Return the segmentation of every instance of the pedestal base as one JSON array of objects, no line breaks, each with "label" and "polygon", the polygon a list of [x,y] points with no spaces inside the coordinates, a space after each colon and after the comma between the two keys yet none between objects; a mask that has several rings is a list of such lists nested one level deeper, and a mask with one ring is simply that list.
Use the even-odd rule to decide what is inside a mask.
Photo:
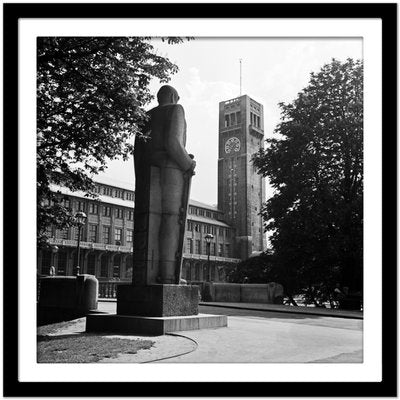
[{"label": "pedestal base", "polygon": [[155,317],[164,317],[177,316],[198,315],[199,290],[198,286],[184,285],[160,284],[143,286],[123,285],[118,285],[117,290],[117,314],[121,315]]},{"label": "pedestal base", "polygon": [[202,314],[187,316],[161,317],[149,317],[133,316],[110,314],[103,315],[99,314],[88,314],[86,320],[86,332],[135,334],[154,335],[163,335],[172,332],[223,327],[227,327],[227,316],[219,315]]}]

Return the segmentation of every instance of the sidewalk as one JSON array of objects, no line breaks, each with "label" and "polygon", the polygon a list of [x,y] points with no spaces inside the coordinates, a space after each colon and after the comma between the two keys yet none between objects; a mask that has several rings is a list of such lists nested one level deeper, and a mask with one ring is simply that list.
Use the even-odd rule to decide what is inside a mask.
[{"label": "sidewalk", "polygon": [[[239,303],[217,302],[200,302],[199,305],[235,309],[261,311],[276,312],[280,312],[294,314],[304,314],[322,316],[341,318],[359,319],[363,319],[363,311],[343,310],[326,308],[322,308],[299,306],[297,307],[284,305],[257,303]],[[110,305],[105,305],[108,303],[116,303],[116,299],[99,299],[99,302],[99,310],[101,311],[114,313],[117,311],[111,311],[114,307]],[[102,306],[100,303],[104,303]]]}]

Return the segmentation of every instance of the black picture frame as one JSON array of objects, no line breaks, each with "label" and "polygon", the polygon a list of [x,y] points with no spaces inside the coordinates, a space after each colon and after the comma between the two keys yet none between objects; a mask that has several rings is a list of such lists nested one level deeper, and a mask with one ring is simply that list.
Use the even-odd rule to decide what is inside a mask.
[{"label": "black picture frame", "polygon": [[[4,251],[3,268],[4,285],[3,292],[4,339],[3,344],[3,366],[4,396],[83,397],[153,397],[157,396],[180,397],[207,397],[211,396],[238,397],[260,396],[264,397],[331,396],[383,397],[397,395],[397,307],[396,300],[397,286],[396,255],[397,233],[396,229],[397,181],[396,164],[397,150],[397,4],[237,4],[104,4],[42,4],[5,3],[3,7],[3,39],[4,91],[3,95],[4,135],[3,164],[4,170],[3,201],[4,234],[3,247]],[[18,19],[23,18],[126,18],[130,17],[141,18],[149,17],[156,18],[311,18],[315,19],[334,18],[376,18],[382,20],[383,100],[382,118],[383,124],[383,163],[382,167],[383,201],[383,244],[382,255],[383,292],[382,305],[383,330],[382,361],[383,365],[381,382],[216,382],[125,382],[41,382],[19,382],[18,377],[18,361],[19,357],[18,340],[18,253],[22,250],[16,239],[15,228],[18,224],[18,117],[18,45]]]}]

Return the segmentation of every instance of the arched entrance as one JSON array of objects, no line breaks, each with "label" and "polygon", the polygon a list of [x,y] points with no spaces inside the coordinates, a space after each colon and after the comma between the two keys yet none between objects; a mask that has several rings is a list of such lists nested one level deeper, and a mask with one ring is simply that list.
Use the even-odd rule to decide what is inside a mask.
[{"label": "arched entrance", "polygon": [[120,253],[113,256],[112,273],[112,277],[115,278],[120,278],[121,276],[121,263],[122,261]]},{"label": "arched entrance", "polygon": [[92,252],[88,255],[87,260],[87,274],[94,275],[96,274],[96,254],[93,252]]},{"label": "arched entrance", "polygon": [[109,276],[108,266],[109,264],[109,258],[107,254],[105,253],[101,255],[100,262],[100,277],[104,278],[108,278]]}]

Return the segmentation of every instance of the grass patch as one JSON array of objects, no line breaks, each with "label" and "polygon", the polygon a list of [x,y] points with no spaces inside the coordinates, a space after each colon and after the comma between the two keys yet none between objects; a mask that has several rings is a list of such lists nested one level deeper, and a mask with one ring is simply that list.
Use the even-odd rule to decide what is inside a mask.
[{"label": "grass patch", "polygon": [[105,358],[115,358],[120,354],[136,354],[138,350],[145,349],[149,349],[155,343],[149,340],[134,340],[94,335],[62,335],[58,336],[38,336],[37,351],[37,363],[94,363]]},{"label": "grass patch", "polygon": [[54,323],[46,325],[40,326],[37,329],[37,335],[42,336],[43,336],[55,333],[59,330],[61,329],[65,329],[72,326],[76,325],[85,321],[85,317],[83,318],[77,319],[69,321],[63,321],[58,323]]}]

